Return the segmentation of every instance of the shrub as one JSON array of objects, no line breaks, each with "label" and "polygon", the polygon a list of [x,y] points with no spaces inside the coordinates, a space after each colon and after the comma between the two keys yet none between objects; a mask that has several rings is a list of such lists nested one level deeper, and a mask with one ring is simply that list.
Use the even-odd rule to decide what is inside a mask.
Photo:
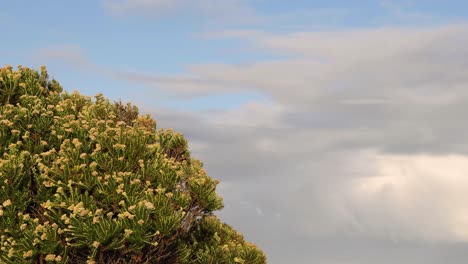
[{"label": "shrub", "polygon": [[214,216],[213,211],[223,208],[222,200],[215,192],[218,182],[207,175],[200,162],[190,156],[186,141],[182,135],[169,129],[156,129],[156,122],[149,116],[140,116],[137,107],[119,102],[113,103],[99,94],[93,98],[74,93],[63,92],[58,82],[49,79],[46,69],[42,66],[40,72],[20,66],[15,70],[8,66],[0,69],[0,154],[0,229],[0,262],[5,263],[249,263],[266,263],[266,257],[255,245],[245,242],[242,236]]}]

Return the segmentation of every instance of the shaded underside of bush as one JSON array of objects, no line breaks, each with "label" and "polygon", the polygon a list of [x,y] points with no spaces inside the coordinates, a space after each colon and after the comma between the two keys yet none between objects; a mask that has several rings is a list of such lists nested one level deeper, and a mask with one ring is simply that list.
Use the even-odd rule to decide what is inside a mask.
[{"label": "shaded underside of bush", "polygon": [[7,66],[0,69],[0,176],[0,233],[1,239],[0,262],[5,263],[253,263],[266,263],[266,257],[256,246],[245,241],[241,235],[213,215],[213,211],[221,209],[223,205],[222,200],[216,193],[217,181],[207,175],[200,162],[190,156],[186,139],[180,134],[168,129],[157,129],[155,121],[149,116],[140,115],[136,106],[110,101],[99,94],[92,98],[80,94],[64,92],[58,82],[50,79],[44,66],[39,71],[19,66],[17,70]]}]

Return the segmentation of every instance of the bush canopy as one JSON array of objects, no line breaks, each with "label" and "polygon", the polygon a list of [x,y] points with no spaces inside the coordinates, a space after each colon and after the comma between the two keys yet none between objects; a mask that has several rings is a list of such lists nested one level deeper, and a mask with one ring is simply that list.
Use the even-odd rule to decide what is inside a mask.
[{"label": "bush canopy", "polygon": [[186,140],[181,134],[168,129],[157,129],[155,121],[148,115],[139,115],[138,108],[130,103],[111,102],[100,94],[93,98],[81,95],[77,92],[69,93],[64,91],[58,82],[50,79],[44,66],[38,71],[20,66],[16,69],[8,66],[0,68],[0,168],[0,263],[237,263],[259,264],[266,263],[266,257],[256,246],[245,241],[242,236],[228,225],[221,222],[212,212],[223,207],[222,199],[215,192],[218,181],[207,176],[201,162],[191,157]]}]

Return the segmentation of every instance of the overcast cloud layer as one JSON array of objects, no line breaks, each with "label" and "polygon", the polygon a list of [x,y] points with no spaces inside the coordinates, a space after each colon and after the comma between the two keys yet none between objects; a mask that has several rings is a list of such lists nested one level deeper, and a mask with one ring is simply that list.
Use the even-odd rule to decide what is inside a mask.
[{"label": "overcast cloud layer", "polygon": [[[263,32],[218,32],[210,34],[210,38],[239,38],[253,47],[288,56],[284,59],[239,65],[219,64],[202,64],[190,66],[186,74],[170,76],[115,72],[111,69],[101,69],[108,75],[155,89],[154,96],[161,90],[182,98],[248,91],[257,91],[268,96],[268,101],[252,101],[236,109],[191,113],[168,109],[143,109],[154,114],[161,127],[173,127],[188,136],[194,155],[203,161],[211,175],[221,180],[220,193],[226,198],[226,208],[219,214],[267,252],[271,263],[449,263],[463,263],[468,257],[468,203],[468,161],[465,132],[468,128],[463,121],[468,107],[468,81],[466,57],[468,50],[464,44],[468,42],[468,27],[464,24],[430,28],[385,28],[336,32],[303,32],[280,35],[274,35]],[[67,55],[59,49],[43,51],[42,56],[63,60],[78,65],[93,65],[84,55],[69,47],[62,47]]]},{"label": "overcast cloud layer", "polygon": [[[256,12],[252,1],[230,0],[218,5],[218,1],[153,0],[103,0],[101,4],[107,14],[118,19],[135,16],[146,16],[149,21],[163,17],[189,14],[198,19],[229,24],[229,29],[202,30],[193,34],[202,42],[231,41],[240,45],[241,52],[269,54],[264,58],[242,63],[184,63],[184,70],[171,74],[109,66],[95,60],[80,43],[59,43],[35,49],[33,59],[77,71],[84,76],[98,76],[107,80],[127,83],[129,88],[113,92],[123,100],[130,98],[140,105],[141,111],[154,115],[159,127],[171,127],[183,133],[188,139],[193,156],[202,160],[209,174],[221,181],[218,192],[225,198],[225,208],[217,214],[266,252],[270,263],[325,264],[463,264],[468,260],[468,124],[465,120],[468,106],[468,23],[409,23],[416,21],[437,21],[441,19],[422,13],[405,11],[404,6],[388,1],[380,2],[400,23],[362,28],[341,28],[287,31],[263,29],[259,26],[269,22],[272,17]],[[239,106],[206,110],[190,110],[151,103],[163,95],[181,105],[192,100],[217,96],[234,96],[245,93],[260,94],[261,100],[254,96]],[[317,14],[334,19],[347,13],[339,9],[326,9],[319,12],[312,10],[300,14]],[[282,19],[289,19],[295,14],[283,14]],[[244,25],[247,21],[255,25],[250,28]]]},{"label": "overcast cloud layer", "polygon": [[468,110],[468,69],[467,58],[468,29],[467,25],[450,25],[436,28],[386,28],[338,32],[304,32],[274,36],[263,32],[222,32],[216,36],[240,38],[258,48],[289,55],[286,59],[241,65],[198,65],[190,67],[188,74],[208,83],[215,82],[217,88],[198,82],[183,84],[164,83],[161,87],[177,94],[231,93],[254,89],[268,95],[272,102],[252,102],[230,111],[194,114],[157,111],[155,115],[163,126],[172,126],[185,133],[192,143],[194,152],[202,159],[213,176],[221,178],[221,192],[226,198],[226,209],[220,214],[265,248],[273,263],[464,263],[468,257],[468,164],[465,115]]}]

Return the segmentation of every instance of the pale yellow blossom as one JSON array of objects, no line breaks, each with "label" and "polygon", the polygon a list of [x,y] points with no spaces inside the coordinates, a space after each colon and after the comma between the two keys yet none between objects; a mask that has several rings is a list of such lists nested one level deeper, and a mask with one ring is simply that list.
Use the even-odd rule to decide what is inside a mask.
[{"label": "pale yellow blossom", "polygon": [[31,250],[28,251],[23,253],[23,258],[26,258],[24,259],[32,257],[33,253],[33,251]]},{"label": "pale yellow blossom", "polygon": [[3,206],[6,207],[10,206],[12,203],[10,199],[7,200],[3,202]]},{"label": "pale yellow blossom", "polygon": [[155,208],[153,203],[149,202],[150,201],[145,201],[144,204],[147,209],[151,209],[150,210]]},{"label": "pale yellow blossom", "polygon": [[56,255],[54,254],[48,254],[47,256],[46,254],[45,260],[48,261],[54,261],[56,257]]},{"label": "pale yellow blossom", "polygon": [[133,230],[127,229],[124,230],[124,235],[127,237],[131,235],[133,232]]}]

